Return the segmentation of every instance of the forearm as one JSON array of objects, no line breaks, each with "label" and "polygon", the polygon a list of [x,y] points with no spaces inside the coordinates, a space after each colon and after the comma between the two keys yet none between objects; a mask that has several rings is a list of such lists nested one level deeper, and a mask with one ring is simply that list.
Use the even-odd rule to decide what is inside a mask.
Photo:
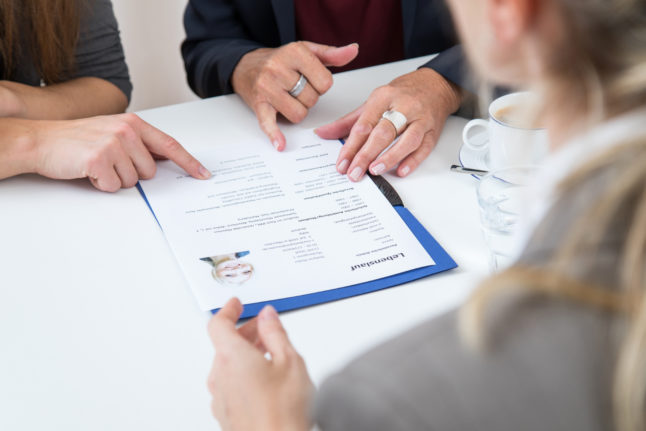
[{"label": "forearm", "polygon": [[44,120],[62,120],[82,118],[100,115],[115,114],[124,112],[128,103],[125,94],[113,84],[103,79],[91,77],[82,77],[58,84],[42,87],[35,87],[9,81],[0,81],[0,85],[14,94],[20,102],[12,116],[25,119]]},{"label": "forearm", "polygon": [[6,178],[24,173],[29,173],[36,172],[37,159],[35,150],[36,146],[36,133],[34,121],[11,118],[0,118],[0,179]]}]

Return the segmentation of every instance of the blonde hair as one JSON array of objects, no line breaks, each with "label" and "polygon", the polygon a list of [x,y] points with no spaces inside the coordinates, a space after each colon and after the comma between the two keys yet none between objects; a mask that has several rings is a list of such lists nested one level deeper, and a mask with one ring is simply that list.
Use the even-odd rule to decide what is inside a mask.
[{"label": "blonde hair", "polygon": [[[540,269],[515,266],[483,282],[461,310],[461,330],[467,342],[482,347],[486,336],[481,329],[484,315],[492,300],[502,292],[533,292],[599,309],[625,317],[626,328],[616,367],[613,394],[615,425],[621,431],[646,431],[646,136],[617,147],[587,163],[566,179],[559,187],[559,194],[574,193],[589,178],[614,166],[617,173],[584,212],[578,216],[576,224],[554,253],[546,266]],[[538,89],[544,100],[544,109],[559,109],[567,115],[583,114],[588,125],[639,107],[646,107],[646,0],[553,0],[560,8],[566,26],[563,46],[546,47],[544,58],[548,80]],[[622,248],[618,257],[618,274],[615,286],[595,286],[588,280],[580,280],[568,274],[568,268],[576,256],[599,246],[611,229],[618,216],[628,217],[622,236]]]}]

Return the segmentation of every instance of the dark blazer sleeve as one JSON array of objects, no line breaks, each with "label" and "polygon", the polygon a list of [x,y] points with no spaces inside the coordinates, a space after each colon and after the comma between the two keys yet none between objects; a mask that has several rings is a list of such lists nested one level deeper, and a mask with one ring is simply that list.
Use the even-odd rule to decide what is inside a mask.
[{"label": "dark blazer sleeve", "polygon": [[201,97],[210,97],[234,92],[229,81],[234,69],[242,56],[252,50],[269,46],[277,46],[281,43],[277,37],[277,29],[273,16],[273,11],[269,2],[250,2],[246,4],[232,0],[190,0],[185,11],[184,24],[187,36],[181,48],[187,74],[188,83],[194,92]]},{"label": "dark blazer sleeve", "polygon": [[117,23],[110,0],[95,0],[90,2],[82,17],[79,40],[76,51],[76,67],[71,78],[88,77],[95,77],[103,79],[113,84],[121,90],[130,101],[132,86],[121,42]]},{"label": "dark blazer sleeve", "polygon": [[476,93],[477,89],[471,74],[468,63],[461,45],[456,45],[440,53],[421,67],[429,67],[441,75],[447,80],[472,93]]},{"label": "dark blazer sleeve", "polygon": [[458,110],[453,114],[467,118],[472,118],[476,116],[479,108],[476,95],[478,94],[478,85],[471,70],[467,59],[461,45],[456,45],[440,53],[421,67],[427,67],[434,70],[442,76],[448,81],[460,87],[463,91],[463,100]]}]

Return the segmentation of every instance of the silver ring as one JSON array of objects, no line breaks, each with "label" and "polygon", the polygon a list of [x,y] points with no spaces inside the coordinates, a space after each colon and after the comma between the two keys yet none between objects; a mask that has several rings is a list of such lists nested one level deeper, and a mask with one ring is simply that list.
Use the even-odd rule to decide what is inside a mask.
[{"label": "silver ring", "polygon": [[300,76],[297,82],[294,86],[289,92],[289,93],[292,97],[297,98],[302,92],[305,88],[308,82],[306,78],[305,78],[303,74],[300,74]]},{"label": "silver ring", "polygon": [[407,123],[407,119],[405,115],[398,111],[394,110],[388,110],[382,114],[382,118],[390,121],[395,128],[397,135],[399,135]]}]

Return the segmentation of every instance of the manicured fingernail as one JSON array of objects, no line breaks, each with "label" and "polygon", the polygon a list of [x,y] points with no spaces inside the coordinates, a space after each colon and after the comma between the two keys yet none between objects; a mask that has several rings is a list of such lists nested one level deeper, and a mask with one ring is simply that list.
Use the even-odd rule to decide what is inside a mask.
[{"label": "manicured fingernail", "polygon": [[268,305],[264,307],[259,316],[260,321],[261,320],[278,320],[278,314],[273,306],[269,305]]},{"label": "manicured fingernail", "polygon": [[337,171],[342,174],[345,173],[346,170],[348,166],[349,162],[346,158],[339,163],[337,167]]},{"label": "manicured fingernail", "polygon": [[385,170],[385,165],[382,163],[380,163],[373,167],[372,167],[371,171],[373,174],[374,175],[378,175],[382,174]]},{"label": "manicured fingernail", "polygon": [[201,178],[206,179],[211,178],[211,174],[205,167],[201,166],[200,166],[198,171]]},{"label": "manicured fingernail", "polygon": [[358,181],[361,176],[363,172],[363,170],[359,167],[355,167],[349,176],[354,181]]},{"label": "manicured fingernail", "polygon": [[275,139],[272,143],[272,144],[276,150],[279,150],[279,146],[280,146],[279,142],[276,140]]},{"label": "manicured fingernail", "polygon": [[401,175],[403,176],[407,176],[410,172],[410,168],[409,166],[405,166],[401,171]]}]

